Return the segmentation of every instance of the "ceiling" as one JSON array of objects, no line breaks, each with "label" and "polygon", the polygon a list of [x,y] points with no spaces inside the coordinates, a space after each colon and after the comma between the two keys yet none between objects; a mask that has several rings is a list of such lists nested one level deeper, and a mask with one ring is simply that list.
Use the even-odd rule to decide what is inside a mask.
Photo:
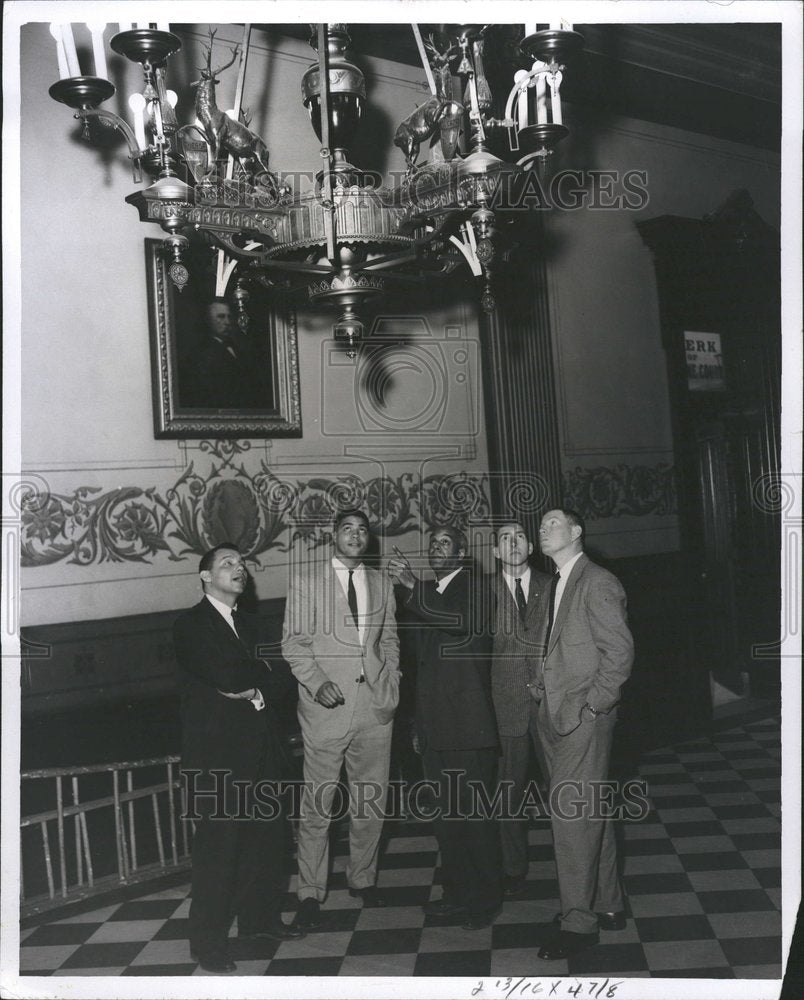
[{"label": "ceiling", "polygon": [[[575,25],[586,41],[583,52],[572,61],[562,86],[562,97],[575,106],[660,123],[768,149],[779,149],[781,131],[781,25],[733,23],[715,24],[675,24]],[[361,53],[413,65],[421,63],[410,25],[349,24],[352,58],[359,62]],[[517,51],[517,43],[523,32],[521,24],[496,26],[487,44],[486,68],[493,85],[499,78],[501,92],[512,78],[514,69],[525,65]],[[254,29],[281,33],[308,40],[310,32],[306,25],[254,25]],[[419,26],[424,36],[441,26],[424,24]]]}]

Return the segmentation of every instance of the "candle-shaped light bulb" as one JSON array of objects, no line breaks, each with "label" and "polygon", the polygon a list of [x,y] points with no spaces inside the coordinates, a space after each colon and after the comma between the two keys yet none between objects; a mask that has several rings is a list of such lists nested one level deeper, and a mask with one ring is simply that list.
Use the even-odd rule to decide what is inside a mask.
[{"label": "candle-shaped light bulb", "polygon": [[103,34],[106,27],[106,23],[94,22],[87,22],[86,26],[90,32],[92,41],[95,76],[105,79],[109,78],[105,55],[104,47]]},{"label": "candle-shaped light bulb", "polygon": [[139,149],[144,150],[147,146],[146,142],[144,122],[144,113],[146,102],[142,94],[136,93],[130,96],[128,102],[130,108],[134,116],[134,130],[137,143]]},{"label": "candle-shaped light bulb", "polygon": [[551,111],[553,124],[562,125],[562,116],[560,98],[560,86],[562,78],[562,74],[560,70],[549,76],[551,96]]},{"label": "candle-shaped light bulb", "polygon": [[73,35],[71,24],[67,23],[61,25],[62,36],[66,55],[69,72],[71,77],[77,77],[81,75],[80,67]]},{"label": "candle-shaped light bulb", "polygon": [[[520,89],[517,100],[517,107],[518,129],[521,130],[528,126],[528,95],[527,88]],[[519,69],[514,76],[514,80],[516,84],[521,84],[524,79],[528,78],[529,74],[525,69]]]},{"label": "candle-shaped light bulb", "polygon": [[170,107],[175,109],[178,101],[178,96],[176,92],[168,89],[166,92],[166,98],[168,103]]},{"label": "candle-shaped light bulb", "polygon": [[56,43],[59,74],[59,79],[67,79],[70,75],[62,36],[61,25],[56,23],[51,23],[49,30]]},{"label": "candle-shaped light bulb", "polygon": [[[544,73],[540,72],[535,78],[537,124],[547,123],[547,110],[546,85]],[[547,68],[545,64],[541,62],[536,62],[533,67],[542,70]]]}]

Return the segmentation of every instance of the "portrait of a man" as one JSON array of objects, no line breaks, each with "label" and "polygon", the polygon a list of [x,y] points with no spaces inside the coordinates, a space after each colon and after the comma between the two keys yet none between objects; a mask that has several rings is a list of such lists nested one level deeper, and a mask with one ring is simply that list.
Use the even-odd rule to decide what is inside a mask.
[{"label": "portrait of a man", "polygon": [[297,436],[301,434],[295,313],[283,289],[252,282],[239,290],[235,273],[225,282],[218,249],[204,245],[189,247],[183,260],[189,274],[186,284],[177,287],[172,281],[158,239],[145,242],[152,352],[152,386],[156,437],[226,437]]},{"label": "portrait of a man", "polygon": [[216,297],[202,308],[202,338],[180,368],[179,393],[179,405],[203,409],[269,409],[273,408],[272,359],[256,336],[240,326],[235,317],[235,307],[223,297]]}]

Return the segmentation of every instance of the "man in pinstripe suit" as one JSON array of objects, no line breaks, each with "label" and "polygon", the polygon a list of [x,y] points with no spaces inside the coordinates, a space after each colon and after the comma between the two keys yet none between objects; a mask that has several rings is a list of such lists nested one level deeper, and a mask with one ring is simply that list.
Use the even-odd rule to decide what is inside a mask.
[{"label": "man in pinstripe suit", "polygon": [[[546,772],[536,729],[538,706],[528,690],[535,660],[540,651],[536,638],[537,608],[549,590],[550,576],[528,565],[533,547],[522,524],[516,521],[501,523],[496,533],[493,553],[498,562],[498,571],[492,583],[496,596],[496,621],[491,672],[491,688],[501,747],[498,780],[510,783],[510,803],[513,812],[519,807],[527,780],[530,749],[533,745],[543,776]],[[516,896],[524,887],[528,864],[527,839],[527,820],[504,819],[500,824],[504,878],[503,886],[506,897]]]}]

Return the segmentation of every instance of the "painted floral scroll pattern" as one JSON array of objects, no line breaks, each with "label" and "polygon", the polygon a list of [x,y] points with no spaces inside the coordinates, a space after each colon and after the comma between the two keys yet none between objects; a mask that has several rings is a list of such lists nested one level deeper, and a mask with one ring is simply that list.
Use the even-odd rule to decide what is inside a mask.
[{"label": "painted floral scroll pattern", "polygon": [[[28,568],[65,562],[84,566],[108,562],[151,562],[160,555],[174,562],[197,555],[223,540],[233,541],[248,558],[256,561],[272,550],[285,552],[299,540],[313,550],[326,543],[335,511],[352,506],[365,510],[375,531],[385,537],[397,537],[414,530],[427,531],[450,523],[462,527],[487,523],[491,515],[488,475],[466,471],[421,477],[409,472],[364,480],[355,475],[293,479],[277,477],[262,459],[257,470],[247,468],[243,457],[250,449],[249,441],[202,441],[202,459],[190,463],[173,486],[161,494],[155,487],[124,486],[104,492],[99,486],[81,486],[68,494],[28,490],[21,499],[21,563]],[[661,464],[652,467],[619,465],[615,467],[577,468],[565,473],[565,504],[578,510],[589,520],[620,516],[673,515],[678,509],[673,466]]]},{"label": "painted floral scroll pattern", "polygon": [[281,479],[262,460],[256,472],[247,468],[241,456],[251,448],[248,441],[203,441],[204,461],[190,463],[172,487],[161,494],[157,489],[128,486],[104,492],[98,487],[82,486],[67,494],[37,492],[31,488],[22,498],[21,562],[28,567],[51,565],[63,561],[84,566],[107,562],[151,562],[159,553],[173,562],[199,555],[218,542],[231,541],[252,561],[273,550],[284,552],[299,539],[312,550],[326,543],[334,513],[352,505],[366,510],[375,531],[390,538],[417,529],[427,530],[445,523],[466,524],[488,516],[487,476],[466,472],[420,478],[410,473],[363,480],[353,474],[335,478]]}]

